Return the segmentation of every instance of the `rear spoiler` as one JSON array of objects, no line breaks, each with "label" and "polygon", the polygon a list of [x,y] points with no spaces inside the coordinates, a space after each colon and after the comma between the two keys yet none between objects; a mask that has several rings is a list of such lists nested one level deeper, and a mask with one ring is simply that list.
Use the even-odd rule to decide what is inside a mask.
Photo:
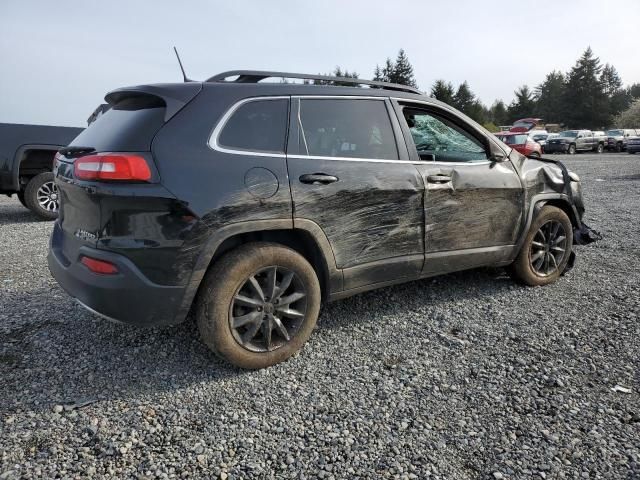
[{"label": "rear spoiler", "polygon": [[191,82],[190,83],[174,84],[163,84],[147,85],[128,87],[117,89],[110,92],[105,96],[105,101],[111,106],[128,97],[143,96],[152,96],[163,100],[166,107],[164,122],[168,121],[196,96],[202,89],[202,83]]}]

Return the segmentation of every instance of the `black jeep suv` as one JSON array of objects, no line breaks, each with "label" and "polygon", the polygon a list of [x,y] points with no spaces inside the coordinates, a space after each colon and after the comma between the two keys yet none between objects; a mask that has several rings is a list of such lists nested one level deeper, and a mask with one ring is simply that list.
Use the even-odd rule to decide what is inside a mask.
[{"label": "black jeep suv", "polygon": [[[63,288],[87,308],[103,317],[141,325],[167,325],[182,322],[193,309],[203,341],[222,358],[245,368],[261,368],[285,360],[307,341],[316,323],[321,302],[404,281],[483,266],[507,266],[515,278],[531,286],[553,283],[573,261],[574,232],[580,232],[583,209],[579,180],[560,163],[525,158],[461,113],[409,87],[370,81],[275,72],[237,71],[217,75],[205,82],[140,86],[115,90],[105,97],[111,107],[56,156],[55,176],[61,197],[60,213],[51,238],[48,260],[51,272]],[[311,80],[316,84],[260,82],[281,77]]]}]

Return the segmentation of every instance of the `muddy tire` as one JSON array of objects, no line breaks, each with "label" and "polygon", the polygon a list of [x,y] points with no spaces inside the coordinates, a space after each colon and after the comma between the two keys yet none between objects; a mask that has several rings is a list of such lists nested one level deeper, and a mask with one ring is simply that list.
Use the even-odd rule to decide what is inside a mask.
[{"label": "muddy tire", "polygon": [[24,192],[24,198],[27,208],[44,220],[54,220],[58,217],[59,194],[54,181],[54,174],[51,172],[44,172],[33,177],[28,183]]},{"label": "muddy tire", "polygon": [[538,286],[545,285],[555,282],[564,271],[570,258],[573,244],[573,228],[571,222],[566,213],[557,207],[549,206],[544,206],[533,220],[522,247],[515,261],[509,268],[510,275],[518,282],[531,286]]},{"label": "muddy tire", "polygon": [[267,367],[288,359],[306,343],[316,325],[321,299],[320,285],[314,269],[304,257],[294,250],[277,244],[256,242],[241,246],[227,253],[214,263],[206,275],[197,298],[197,323],[202,340],[212,351],[225,360],[241,368],[254,369]]}]

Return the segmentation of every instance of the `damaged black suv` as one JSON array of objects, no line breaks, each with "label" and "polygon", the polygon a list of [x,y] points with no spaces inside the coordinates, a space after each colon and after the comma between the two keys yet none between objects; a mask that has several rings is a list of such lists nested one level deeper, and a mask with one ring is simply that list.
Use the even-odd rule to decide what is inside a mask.
[{"label": "damaged black suv", "polygon": [[[49,268],[61,286],[88,309],[108,319],[153,326],[181,323],[193,310],[203,341],[222,358],[247,369],[265,367],[287,359],[305,343],[315,327],[321,303],[387,285],[482,266],[506,266],[516,279],[531,286],[554,282],[573,262],[573,247],[585,234],[579,178],[558,162],[527,159],[456,110],[409,87],[370,81],[275,72],[235,71],[217,75],[204,82],[140,86],[115,90],[105,97],[111,107],[56,156],[55,176],[61,197],[60,213],[50,241]],[[299,80],[287,83],[263,82],[284,77]]]}]

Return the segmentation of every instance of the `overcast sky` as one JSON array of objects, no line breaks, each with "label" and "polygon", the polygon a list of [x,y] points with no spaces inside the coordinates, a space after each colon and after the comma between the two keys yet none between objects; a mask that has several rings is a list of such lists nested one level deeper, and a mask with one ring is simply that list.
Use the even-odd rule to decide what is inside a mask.
[{"label": "overcast sky", "polygon": [[589,44],[602,61],[614,64],[626,85],[640,81],[639,40],[640,0],[615,0],[615,8],[602,0],[551,0],[543,2],[522,2],[458,0],[421,1],[273,0],[182,1],[168,0],[140,1],[0,0],[0,59],[0,122],[85,126],[86,119],[110,89],[133,84],[181,81],[180,72],[171,47],[177,45],[190,78],[203,79],[221,71],[244,68],[316,73],[331,71],[336,65],[358,72],[361,78],[371,78],[374,67],[404,48],[412,62],[420,89],[429,90],[434,80],[442,78],[457,84],[467,79],[473,91],[488,105],[498,98],[511,102],[514,89],[523,84],[535,86],[553,69],[567,71]]}]

